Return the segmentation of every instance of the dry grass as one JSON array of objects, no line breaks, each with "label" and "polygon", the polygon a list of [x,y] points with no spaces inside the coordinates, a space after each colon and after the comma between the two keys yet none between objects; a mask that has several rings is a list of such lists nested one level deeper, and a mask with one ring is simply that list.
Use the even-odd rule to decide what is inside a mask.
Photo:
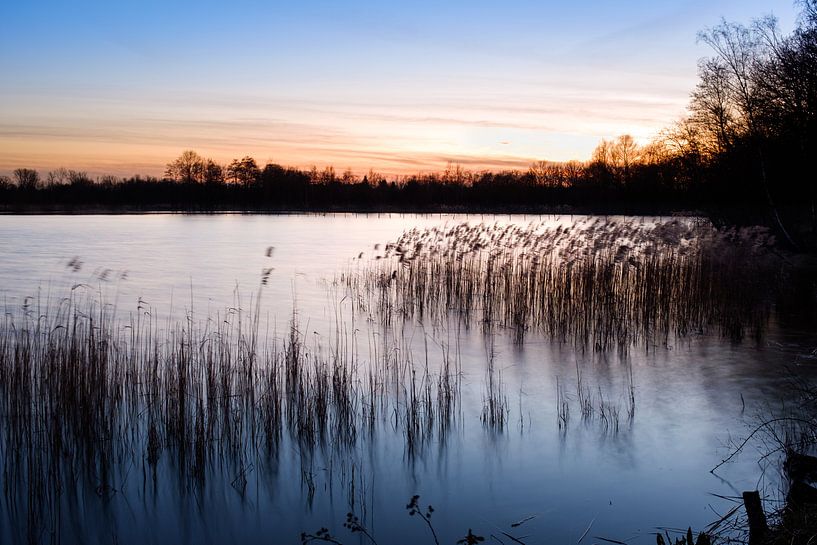
[{"label": "dry grass", "polygon": [[115,495],[124,475],[133,470],[155,478],[157,465],[167,463],[187,486],[202,486],[208,478],[229,473],[231,486],[243,494],[249,473],[277,455],[284,441],[302,453],[306,489],[310,481],[310,453],[320,451],[347,453],[379,423],[403,431],[407,455],[414,455],[434,438],[445,435],[458,414],[459,380],[455,375],[456,357],[447,349],[427,355],[423,366],[412,361],[410,351],[393,349],[383,341],[378,361],[361,361],[345,334],[339,334],[340,342],[310,350],[304,343],[295,316],[283,340],[261,340],[258,313],[232,309],[196,327],[190,315],[186,321],[160,326],[143,303],[127,321],[115,318],[114,309],[72,295],[56,304],[6,314],[0,324],[0,457],[5,508],[19,533],[18,539],[41,543],[56,524],[60,495],[81,486],[103,497]]},{"label": "dry grass", "polygon": [[455,316],[466,328],[478,324],[487,332],[500,328],[510,332],[519,344],[532,332],[584,350],[628,350],[634,346],[650,348],[669,345],[674,339],[713,332],[730,339],[760,338],[767,322],[780,272],[780,262],[768,252],[774,241],[768,233],[760,228],[719,230],[708,224],[676,220],[651,224],[597,220],[582,221],[567,227],[467,224],[405,232],[397,241],[386,245],[383,254],[340,277],[359,307],[385,323],[412,318],[440,325]]}]

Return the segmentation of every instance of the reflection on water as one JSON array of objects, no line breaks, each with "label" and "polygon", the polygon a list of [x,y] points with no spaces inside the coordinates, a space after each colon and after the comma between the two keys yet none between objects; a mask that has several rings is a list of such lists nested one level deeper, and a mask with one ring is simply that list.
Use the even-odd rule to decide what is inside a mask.
[{"label": "reflection on water", "polygon": [[[372,301],[379,292],[393,306],[402,300],[395,286],[417,289],[417,265],[424,266],[425,288],[443,280],[434,267],[466,266],[480,275],[487,264],[435,252],[429,260],[375,259],[407,229],[453,228],[462,222],[526,226],[532,221],[572,227],[580,218],[310,215],[278,216],[225,215],[211,216],[148,215],[140,216],[0,217],[0,278],[7,311],[2,348],[6,361],[28,362],[4,367],[2,541],[109,543],[221,542],[297,542],[299,535],[325,526],[344,543],[358,540],[341,525],[351,510],[380,543],[431,542],[428,528],[404,509],[413,494],[434,507],[432,522],[442,542],[455,542],[471,529],[485,536],[502,531],[530,536],[525,543],[577,541],[592,522],[591,535],[647,543],[655,526],[702,527],[732,506],[709,493],[730,496],[758,485],[757,457],[742,455],[713,475],[708,472],[724,457],[729,436],[740,435],[756,411],[781,397],[791,354],[766,346],[788,334],[769,321],[763,343],[724,340],[719,332],[667,337],[664,345],[620,351],[585,349],[573,342],[555,342],[525,317],[522,340],[511,302],[523,300],[518,292],[502,300],[493,328],[471,327],[443,311],[462,309],[464,299],[445,295],[443,308],[426,307],[424,318],[400,305],[400,319],[383,320]],[[385,291],[352,289],[338,278],[367,278],[370,270],[394,278]],[[516,253],[512,269],[534,282],[543,266]],[[605,223],[654,225],[657,220],[614,218]],[[474,280],[484,312],[485,277]],[[13,356],[20,345],[33,347],[30,357]],[[774,471],[765,474],[766,486],[777,487]],[[491,265],[502,271],[501,255]]]}]

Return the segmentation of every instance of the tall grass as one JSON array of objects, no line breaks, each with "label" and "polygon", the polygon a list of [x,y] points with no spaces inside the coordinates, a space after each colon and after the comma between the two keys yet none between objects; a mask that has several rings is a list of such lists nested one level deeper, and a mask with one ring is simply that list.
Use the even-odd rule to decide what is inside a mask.
[{"label": "tall grass", "polygon": [[769,250],[775,242],[765,230],[757,228],[719,230],[707,223],[691,220],[675,220],[653,223],[597,220],[580,221],[570,226],[467,224],[407,231],[397,241],[386,245],[380,258],[353,269],[340,278],[361,308],[390,323],[396,319],[417,319],[441,324],[454,317],[467,328],[478,324],[487,332],[500,328],[510,332],[519,344],[532,332],[562,342],[571,343],[581,350],[628,350],[635,345],[651,349],[694,334],[713,333],[735,340],[760,337],[767,323],[773,300],[772,287],[778,285],[780,262]]},{"label": "tall grass", "polygon": [[348,452],[379,423],[404,431],[407,455],[415,455],[431,438],[445,435],[458,415],[459,381],[455,376],[456,356],[447,348],[427,355],[422,365],[413,361],[409,350],[391,349],[384,339],[377,361],[362,361],[344,332],[330,346],[307,348],[295,316],[282,340],[262,338],[258,312],[232,309],[197,326],[192,319],[160,325],[144,303],[127,319],[117,318],[113,308],[73,294],[53,305],[28,305],[18,312],[7,312],[0,323],[0,449],[4,503],[21,539],[40,543],[56,525],[61,494],[82,487],[104,497],[112,496],[131,470],[155,477],[157,465],[172,465],[180,482],[202,486],[210,476],[229,474],[228,482],[242,494],[249,474],[266,460],[275,459],[284,443],[296,446],[304,461],[305,486],[309,489],[311,452]]}]

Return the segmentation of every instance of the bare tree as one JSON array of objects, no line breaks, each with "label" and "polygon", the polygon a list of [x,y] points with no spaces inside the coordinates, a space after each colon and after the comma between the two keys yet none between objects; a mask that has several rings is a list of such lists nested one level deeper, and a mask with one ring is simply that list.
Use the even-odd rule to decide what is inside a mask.
[{"label": "bare tree", "polygon": [[469,185],[472,183],[473,179],[472,173],[463,168],[460,164],[454,164],[449,162],[441,177],[441,182],[445,184],[460,185]]},{"label": "bare tree", "polygon": [[722,59],[703,59],[699,64],[698,72],[700,80],[692,96],[690,107],[692,114],[692,121],[697,124],[713,153],[720,153],[728,151],[732,146],[735,137],[739,132],[737,120],[740,116],[735,110],[735,103],[731,95],[728,70]]},{"label": "bare tree", "polygon": [[629,178],[630,170],[633,164],[639,160],[640,150],[633,137],[628,134],[620,136],[615,142],[611,149],[611,157],[613,165],[618,169],[625,180]]},{"label": "bare tree", "polygon": [[360,180],[349,167],[342,173],[341,180],[342,182],[351,184],[356,183]]},{"label": "bare tree", "polygon": [[71,185],[86,185],[94,183],[85,171],[68,170],[68,180]]},{"label": "bare tree", "polygon": [[656,139],[641,148],[640,157],[640,163],[647,165],[660,165],[667,161],[671,157],[671,153],[663,139]]},{"label": "bare tree", "polygon": [[753,30],[742,25],[724,21],[718,26],[699,33],[699,38],[710,46],[716,52],[716,57],[724,66],[725,84],[726,88],[735,105],[735,109],[740,115],[739,122],[743,123],[750,144],[756,149],[761,183],[770,209],[781,232],[791,245],[795,245],[780,216],[769,186],[766,170],[766,164],[761,141],[762,127],[758,122],[758,115],[763,103],[762,89],[758,85],[758,75],[763,64],[764,51],[761,46],[763,42],[757,28]]},{"label": "bare tree", "polygon": [[739,121],[744,123],[749,134],[755,134],[755,118],[760,98],[757,92],[756,80],[753,76],[761,57],[759,37],[755,31],[742,25],[723,20],[720,25],[699,33],[699,39],[711,47],[716,54],[715,66],[719,67],[719,78],[726,94],[734,104],[736,112],[740,115]]},{"label": "bare tree", "polygon": [[528,172],[531,176],[537,185],[546,186],[550,184],[550,167],[551,163],[548,161],[541,160],[535,162],[530,165]]},{"label": "bare tree", "polygon": [[69,183],[69,172],[65,167],[61,167],[47,173],[47,185],[51,186],[54,185],[64,185]]},{"label": "bare tree", "polygon": [[371,168],[364,177],[364,181],[369,183],[372,186],[376,186],[382,183],[386,183],[386,178],[381,174],[377,172],[372,169]]},{"label": "bare tree", "polygon": [[639,160],[640,150],[632,135],[625,134],[620,136],[616,140],[610,141],[603,138],[594,151],[592,156],[591,165],[594,165],[605,170],[620,182],[625,181],[629,178],[631,167]]},{"label": "bare tree", "polygon": [[321,183],[325,184],[334,183],[337,179],[335,170],[333,166],[326,166],[323,171],[317,174],[317,180]]},{"label": "bare tree", "polygon": [[19,168],[13,171],[14,180],[19,188],[24,189],[35,189],[38,185],[40,181],[39,173],[35,170],[26,168]]},{"label": "bare tree", "polygon": [[204,159],[194,151],[190,150],[186,150],[175,160],[167,164],[165,176],[174,180],[184,182],[202,182],[205,165]]},{"label": "bare tree", "polygon": [[801,20],[804,21],[806,25],[817,26],[817,0],[798,0],[797,3],[801,8]]},{"label": "bare tree", "polygon": [[602,139],[593,152],[591,162],[608,167],[612,165],[612,149],[613,143],[605,139]]}]

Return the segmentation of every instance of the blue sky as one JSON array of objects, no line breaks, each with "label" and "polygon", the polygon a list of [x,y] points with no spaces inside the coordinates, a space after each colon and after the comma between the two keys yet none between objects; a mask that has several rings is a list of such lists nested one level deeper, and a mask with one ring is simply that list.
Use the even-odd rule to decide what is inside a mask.
[{"label": "blue sky", "polygon": [[165,163],[189,147],[223,162],[247,154],[293,166],[328,165],[365,172],[369,167],[388,173],[441,169],[450,161],[472,168],[522,168],[533,160],[587,159],[600,138],[629,133],[644,141],[681,116],[696,78],[696,60],[709,52],[696,41],[696,32],[725,18],[741,22],[773,12],[786,32],[793,27],[796,10],[791,0],[580,2],[521,1],[379,2],[49,2],[30,1],[0,5],[0,172],[26,165],[45,170],[59,166],[120,174],[161,172]]}]

